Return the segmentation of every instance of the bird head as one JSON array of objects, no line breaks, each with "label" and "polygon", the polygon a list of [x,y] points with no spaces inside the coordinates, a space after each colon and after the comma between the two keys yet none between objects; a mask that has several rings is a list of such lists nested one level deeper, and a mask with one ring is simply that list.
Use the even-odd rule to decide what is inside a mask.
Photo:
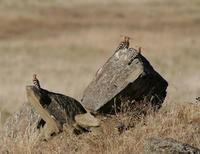
[{"label": "bird head", "polygon": [[138,50],[140,54],[142,51],[142,47],[139,47]]},{"label": "bird head", "polygon": [[130,38],[131,37],[125,36],[125,41],[128,42],[129,42]]},{"label": "bird head", "polygon": [[37,79],[37,74],[33,74],[33,79]]},{"label": "bird head", "polygon": [[124,42],[130,42],[128,41],[134,39],[130,37],[129,36],[121,35],[120,35],[123,39]]}]

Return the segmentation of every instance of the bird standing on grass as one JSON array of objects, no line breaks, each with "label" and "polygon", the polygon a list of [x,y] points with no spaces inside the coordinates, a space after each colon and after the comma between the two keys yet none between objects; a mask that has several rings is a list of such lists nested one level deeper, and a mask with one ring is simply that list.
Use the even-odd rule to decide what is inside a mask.
[{"label": "bird standing on grass", "polygon": [[124,49],[128,49],[129,47],[129,43],[130,37],[126,36],[123,36],[123,40],[119,45],[115,52],[117,52],[119,50]]},{"label": "bird standing on grass", "polygon": [[41,89],[39,81],[37,78],[37,75],[35,74],[33,74],[33,82],[34,86],[38,89]]}]

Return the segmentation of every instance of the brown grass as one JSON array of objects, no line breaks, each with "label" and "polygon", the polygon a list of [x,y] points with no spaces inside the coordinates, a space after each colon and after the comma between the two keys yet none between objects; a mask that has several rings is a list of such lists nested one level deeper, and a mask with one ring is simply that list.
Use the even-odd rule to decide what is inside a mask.
[{"label": "brown grass", "polygon": [[198,43],[200,39],[200,4],[198,0],[182,0],[172,1],[168,0],[164,1],[158,0],[112,1],[113,0],[96,2],[90,0],[82,2],[76,0],[72,2],[62,1],[45,1],[21,0],[17,1],[11,0],[2,0],[0,4],[0,83],[1,87],[0,92],[0,102],[1,112],[7,112],[12,113],[18,110],[22,103],[27,101],[25,94],[25,86],[31,83],[32,74],[37,73],[43,87],[53,91],[59,92],[76,98],[80,100],[84,89],[92,79],[96,71],[106,60],[112,53],[119,41],[121,34],[127,34],[135,39],[131,41],[131,46],[142,46],[144,51],[142,52],[152,64],[157,71],[169,82],[168,93],[165,104],[158,114],[148,116],[145,120],[146,126],[142,122],[132,129],[119,136],[112,131],[112,126],[106,126],[104,134],[100,135],[90,133],[76,137],[65,133],[58,136],[47,142],[43,142],[35,143],[36,134],[30,132],[15,139],[3,138],[0,148],[5,149],[18,153],[29,153],[32,151],[45,151],[54,153],[63,151],[71,153],[77,152],[82,153],[123,153],[135,151],[141,154],[145,139],[151,136],[171,137],[191,144],[200,148],[200,142],[198,135],[199,129],[199,106],[193,104],[196,97],[200,95],[199,69],[200,65],[199,61],[200,57],[200,44]]},{"label": "brown grass", "polygon": [[121,121],[127,123],[127,114],[119,113],[117,117],[109,118],[101,120],[101,125],[104,130],[100,133],[92,132],[84,134],[77,136],[73,134],[71,129],[67,127],[64,132],[54,137],[48,141],[43,141],[39,140],[39,135],[34,127],[28,127],[22,132],[19,131],[16,137],[12,138],[6,137],[2,137],[0,141],[4,143],[2,146],[2,151],[8,151],[12,153],[79,153],[143,153],[144,145],[147,138],[152,137],[173,138],[185,143],[188,143],[199,148],[200,144],[199,136],[200,126],[199,122],[200,120],[200,109],[199,105],[190,103],[186,104],[179,103],[177,104],[168,103],[157,113],[151,113],[134,127],[131,128],[120,135],[115,128],[116,124]]}]

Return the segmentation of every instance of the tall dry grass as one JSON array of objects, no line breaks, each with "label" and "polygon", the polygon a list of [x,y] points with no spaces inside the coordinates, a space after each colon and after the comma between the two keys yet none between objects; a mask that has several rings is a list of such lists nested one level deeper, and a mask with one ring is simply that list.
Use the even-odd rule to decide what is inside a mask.
[{"label": "tall dry grass", "polygon": [[126,118],[133,118],[122,112],[113,117],[103,118],[101,121],[102,131],[98,133],[99,132],[93,132],[82,134],[78,136],[74,135],[70,128],[66,128],[64,132],[54,137],[48,141],[44,141],[40,140],[38,132],[35,128],[30,126],[26,127],[25,131],[19,130],[19,131],[14,138],[4,137],[1,138],[0,142],[3,143],[1,148],[3,152],[8,151],[11,153],[143,153],[145,142],[149,137],[174,138],[184,143],[188,143],[199,148],[200,144],[200,108],[199,104],[191,103],[186,104],[174,102],[167,102],[159,112],[155,113],[148,114],[148,116],[142,118],[142,120],[133,127],[130,128],[120,135],[115,128],[116,124],[123,121],[126,125],[130,121]]}]

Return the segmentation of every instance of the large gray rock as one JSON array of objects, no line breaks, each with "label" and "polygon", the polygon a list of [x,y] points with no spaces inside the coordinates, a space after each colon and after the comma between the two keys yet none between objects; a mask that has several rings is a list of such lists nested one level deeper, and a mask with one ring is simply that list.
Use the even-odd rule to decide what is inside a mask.
[{"label": "large gray rock", "polygon": [[85,90],[83,94],[82,103],[85,108],[93,112],[101,112],[108,113],[112,112],[114,103],[115,101],[115,105],[120,106],[120,103],[123,98],[126,99],[128,98],[131,102],[134,100],[138,102],[142,101],[151,102],[151,105],[156,108],[160,108],[163,102],[166,95],[166,89],[168,85],[167,81],[160,76],[153,68],[146,58],[141,55],[138,51],[132,48],[120,50],[111,56],[105,64],[97,71],[96,75],[93,80],[88,86]]},{"label": "large gray rock", "polygon": [[151,138],[147,140],[145,144],[145,154],[200,154],[200,150],[197,148],[193,147],[188,144],[182,143],[170,138],[166,139],[155,138]]}]

